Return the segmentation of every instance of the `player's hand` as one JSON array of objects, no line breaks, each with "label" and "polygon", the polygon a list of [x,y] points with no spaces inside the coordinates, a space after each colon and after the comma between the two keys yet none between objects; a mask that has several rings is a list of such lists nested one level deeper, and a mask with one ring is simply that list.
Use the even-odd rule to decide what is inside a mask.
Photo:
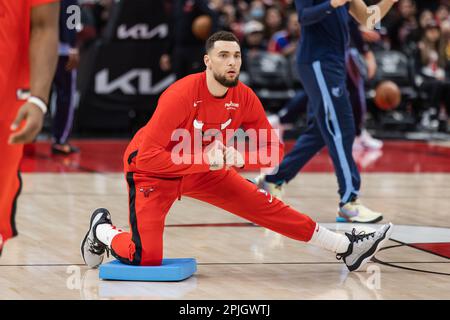
[{"label": "player's hand", "polygon": [[172,70],[171,69],[171,63],[170,56],[167,54],[163,54],[160,58],[160,69],[165,72]]},{"label": "player's hand", "polygon": [[[10,144],[20,144],[29,143],[33,141],[42,128],[44,119],[44,115],[40,108],[32,103],[28,102],[21,106],[17,113],[16,117],[12,124],[10,128],[13,132],[9,137],[8,142]],[[18,131],[20,125],[22,121],[26,121],[25,125]]]},{"label": "player's hand", "polygon": [[222,142],[216,140],[208,146],[207,147],[205,151],[206,155],[206,160],[210,167],[210,170],[213,171],[222,169],[224,166],[225,158],[224,151],[225,147]]},{"label": "player's hand", "polygon": [[342,6],[346,4],[347,2],[351,2],[351,0],[331,0],[331,2],[330,3],[333,8],[337,8]]},{"label": "player's hand", "polygon": [[365,28],[360,28],[362,37],[363,37],[363,40],[367,42],[373,43],[377,42],[381,40],[381,36],[378,32],[371,30],[368,29],[364,27]]},{"label": "player's hand", "polygon": [[80,57],[79,53],[77,49],[72,49],[68,57],[68,61],[65,67],[66,71],[70,71],[78,68]]},{"label": "player's hand", "polygon": [[227,168],[234,166],[238,168],[242,168],[245,164],[244,158],[240,152],[238,151],[233,147],[226,147],[225,152],[225,164]]},{"label": "player's hand", "polygon": [[371,80],[375,77],[377,69],[377,65],[375,57],[372,51],[368,51],[365,55],[365,59],[367,67],[367,71],[368,79]]}]

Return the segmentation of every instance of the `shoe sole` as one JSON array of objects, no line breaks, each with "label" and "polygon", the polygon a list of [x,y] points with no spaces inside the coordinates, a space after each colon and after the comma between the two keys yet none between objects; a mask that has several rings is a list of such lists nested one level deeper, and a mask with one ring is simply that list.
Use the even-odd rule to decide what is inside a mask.
[{"label": "shoe sole", "polygon": [[378,240],[378,241],[371,249],[368,253],[369,255],[362,260],[361,261],[357,267],[353,266],[352,266],[351,270],[349,266],[349,271],[361,271],[361,270],[370,259],[382,248],[385,243],[389,240],[393,230],[393,224],[389,222],[389,227],[384,234],[383,237]]},{"label": "shoe sole", "polygon": [[[94,233],[94,231],[92,229],[95,224],[101,217],[101,212],[99,215],[98,210],[95,210],[91,217],[90,221],[90,225],[89,229],[82,242],[81,247],[81,253],[84,261],[87,266],[87,264],[84,254],[84,246],[91,231],[92,230],[93,235]],[[96,221],[94,221],[96,216],[100,218]]]},{"label": "shoe sole", "polygon": [[366,221],[356,221],[349,219],[351,218],[346,218],[341,216],[337,216],[339,217],[336,217],[336,222],[341,223],[375,223],[379,222],[383,220],[383,216],[380,216],[372,220]]}]

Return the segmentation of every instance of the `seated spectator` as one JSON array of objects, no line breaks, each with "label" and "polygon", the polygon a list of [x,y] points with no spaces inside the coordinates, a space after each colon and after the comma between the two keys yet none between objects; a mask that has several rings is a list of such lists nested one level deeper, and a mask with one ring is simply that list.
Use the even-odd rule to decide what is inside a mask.
[{"label": "seated spectator", "polygon": [[442,5],[444,4],[440,5],[436,12],[436,19],[439,24],[441,24],[445,22],[446,21],[450,20],[450,16],[449,9],[448,5]]},{"label": "seated spectator", "polygon": [[445,68],[446,74],[446,79],[450,81],[450,20],[447,20],[441,23],[441,38],[440,59],[440,64]]},{"label": "seated spectator", "polygon": [[396,50],[402,50],[406,46],[408,42],[417,40],[419,25],[416,16],[416,3],[412,0],[400,0],[398,7],[399,15],[388,27],[388,32],[391,43],[391,49]]},{"label": "seated spectator", "polygon": [[244,39],[241,46],[242,50],[243,62],[242,69],[246,71],[246,61],[254,56],[259,52],[267,50],[267,44],[264,38],[264,27],[262,23],[255,20],[251,20],[244,25]]},{"label": "seated spectator", "polygon": [[262,22],[264,19],[266,12],[264,4],[261,0],[253,0],[250,4],[250,8],[249,8],[247,16],[246,15],[245,20],[249,21],[252,20],[256,20]]},{"label": "seated spectator", "polygon": [[419,18],[419,24],[420,32],[422,35],[425,29],[426,29],[427,25],[434,23],[435,21],[432,11],[428,10],[425,10],[421,12]]},{"label": "seated spectator", "polygon": [[446,2],[446,0],[423,0],[418,0],[417,3],[418,11],[421,12],[425,10],[430,10],[433,12],[435,12],[438,8],[441,3],[442,2]]},{"label": "seated spectator", "polygon": [[287,28],[274,34],[271,39],[268,46],[268,51],[273,53],[277,53],[281,54],[285,56],[290,56],[295,53],[299,42],[300,34],[300,27],[297,14],[294,10],[288,14]]},{"label": "seated spectator", "polygon": [[434,20],[426,25],[422,38],[418,45],[417,67],[419,76],[419,88],[427,94],[426,109],[422,118],[422,126],[428,129],[436,129],[439,127],[442,131],[446,131],[447,116],[449,112],[450,102],[450,81],[446,80],[445,65],[445,61],[441,47],[441,33],[439,25]]},{"label": "seated spectator", "polygon": [[229,4],[224,4],[221,8],[219,12],[219,29],[228,31],[232,32],[237,36],[240,41],[243,37],[243,28],[242,23],[239,22],[237,18],[237,13],[235,8],[232,4],[228,3]]},{"label": "seated spectator", "polygon": [[267,42],[269,42],[273,35],[277,32],[283,29],[283,18],[281,10],[278,7],[274,6],[267,8],[264,18],[263,22],[265,30],[265,35],[264,35]]}]

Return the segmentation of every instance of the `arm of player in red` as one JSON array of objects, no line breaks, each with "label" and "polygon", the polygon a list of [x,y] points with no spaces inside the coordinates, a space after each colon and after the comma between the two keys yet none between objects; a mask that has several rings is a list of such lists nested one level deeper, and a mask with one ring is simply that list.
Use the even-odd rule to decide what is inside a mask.
[{"label": "arm of player in red", "polygon": [[138,170],[159,174],[181,175],[204,172],[208,172],[210,168],[209,164],[203,160],[202,155],[196,158],[194,154],[183,153],[182,161],[178,158],[178,154],[175,154],[170,147],[173,145],[172,137],[177,130],[183,130],[183,125],[189,117],[189,105],[184,101],[182,97],[173,90],[167,89],[160,98],[155,112],[151,119],[144,129],[142,141],[140,145],[136,165]]},{"label": "arm of player in red", "polygon": [[268,121],[263,107],[260,101],[254,92],[249,89],[248,94],[248,102],[249,109],[245,116],[242,125],[243,129],[249,134],[249,151],[246,155],[245,160],[245,168],[251,170],[262,168],[268,168],[278,166],[282,159],[284,154],[284,145],[280,140],[278,134],[271,126]]},{"label": "arm of player in red", "polygon": [[[30,84],[31,96],[37,97],[46,104],[48,104],[48,98],[55,71],[58,58],[58,33],[59,1],[53,0],[33,0],[30,21],[30,41],[29,46],[30,68]],[[20,144],[32,142],[38,134],[43,126],[44,116],[43,112],[38,106],[31,102],[25,102],[19,109],[15,119],[11,125],[12,132],[7,141],[11,144]]]}]

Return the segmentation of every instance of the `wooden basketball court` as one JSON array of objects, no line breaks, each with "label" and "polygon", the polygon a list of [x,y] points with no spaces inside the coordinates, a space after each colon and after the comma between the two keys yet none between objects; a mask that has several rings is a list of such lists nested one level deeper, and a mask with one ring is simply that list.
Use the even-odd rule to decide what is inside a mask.
[{"label": "wooden basketball court", "polygon": [[[179,283],[157,283],[106,281],[98,280],[98,270],[90,270],[84,266],[80,253],[80,243],[87,229],[91,213],[97,206],[110,209],[114,224],[128,228],[128,206],[125,180],[119,171],[124,141],[116,145],[112,142],[97,143],[97,147],[79,142],[82,153],[71,158],[54,158],[50,156],[46,144],[40,144],[26,155],[22,168],[24,185],[17,210],[17,227],[20,235],[7,243],[0,259],[0,299],[450,299],[450,148],[444,145],[428,144],[420,147],[406,143],[386,144],[383,154],[358,161],[363,171],[362,201],[368,206],[384,213],[386,220],[396,224],[389,246],[378,253],[365,272],[349,273],[344,265],[328,252],[284,237],[249,223],[229,213],[201,202],[187,198],[176,202],[168,216],[165,234],[165,257],[192,257],[197,259],[198,271],[193,277]],[[286,187],[285,202],[328,227],[343,232],[358,226],[334,223],[338,200],[336,180],[326,154],[321,154]],[[244,172],[245,177],[254,177],[257,173]],[[372,231],[377,225],[364,226]],[[110,153],[101,150],[106,144]]]}]

